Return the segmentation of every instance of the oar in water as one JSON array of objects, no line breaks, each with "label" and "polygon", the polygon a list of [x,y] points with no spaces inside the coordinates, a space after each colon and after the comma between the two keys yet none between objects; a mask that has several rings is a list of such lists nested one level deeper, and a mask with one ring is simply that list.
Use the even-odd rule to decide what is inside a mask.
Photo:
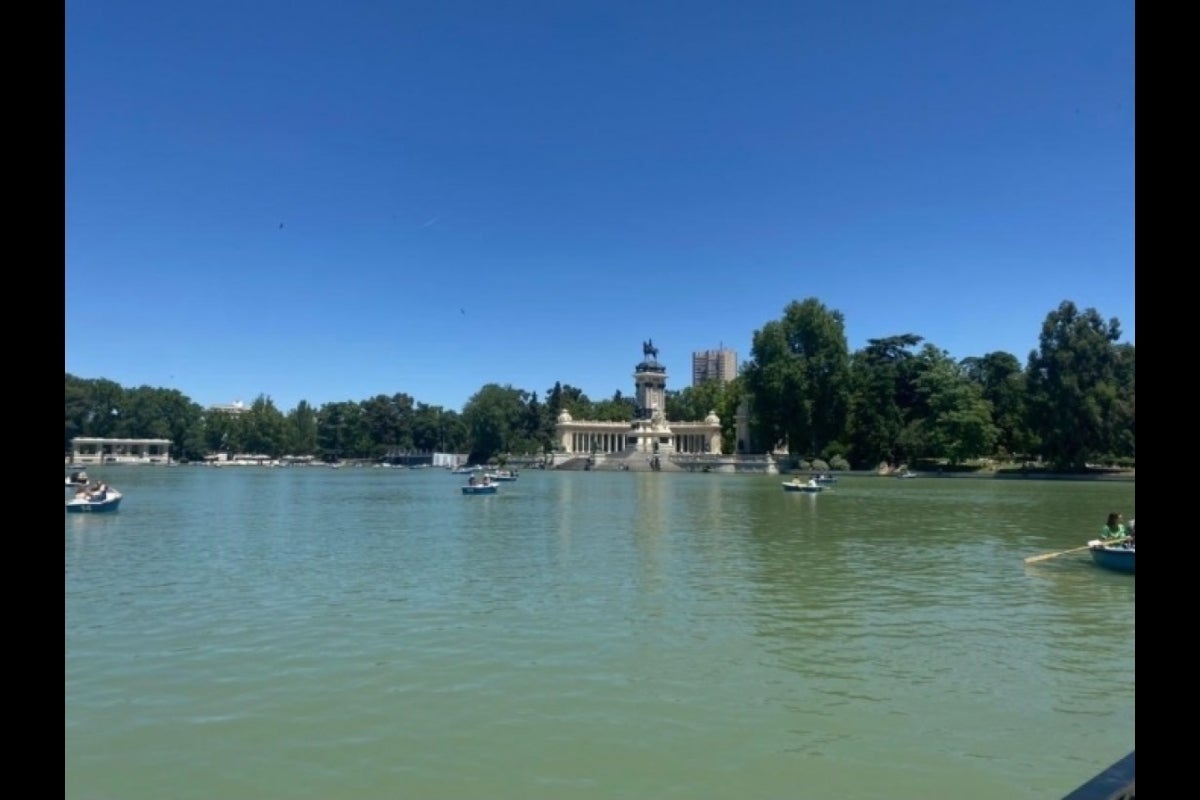
[{"label": "oar in water", "polygon": [[1090,549],[1095,544],[1102,544],[1107,545],[1118,544],[1127,540],[1129,537],[1121,537],[1108,540],[1093,540],[1083,546],[1028,557],[1024,560],[1026,564],[1034,563],[1046,560],[1062,555]]}]

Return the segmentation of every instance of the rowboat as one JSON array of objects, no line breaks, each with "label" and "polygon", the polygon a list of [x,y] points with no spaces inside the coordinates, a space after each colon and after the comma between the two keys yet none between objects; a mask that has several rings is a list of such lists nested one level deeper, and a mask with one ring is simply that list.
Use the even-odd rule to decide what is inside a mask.
[{"label": "rowboat", "polygon": [[1117,544],[1110,544],[1098,539],[1089,541],[1088,545],[1094,562],[1097,566],[1110,570],[1123,573],[1133,574],[1135,562],[1135,545],[1128,541]]},{"label": "rowboat", "polygon": [[793,480],[781,482],[785,491],[794,492],[798,492],[814,494],[824,491],[825,487],[819,484],[804,483],[794,479]]},{"label": "rowboat", "polygon": [[88,494],[82,494],[66,502],[66,512],[71,513],[97,513],[117,511],[123,496],[120,492],[109,488],[104,493]]},{"label": "rowboat", "polygon": [[498,487],[494,484],[469,484],[461,487],[463,495],[474,495],[497,494]]}]

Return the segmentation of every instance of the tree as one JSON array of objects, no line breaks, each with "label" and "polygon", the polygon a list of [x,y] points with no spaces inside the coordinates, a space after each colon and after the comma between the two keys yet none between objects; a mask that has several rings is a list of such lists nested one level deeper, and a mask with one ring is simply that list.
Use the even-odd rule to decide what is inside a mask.
[{"label": "tree", "polygon": [[1132,383],[1132,349],[1120,350],[1114,345],[1120,338],[1120,323],[1115,317],[1105,322],[1096,310],[1089,308],[1081,313],[1071,301],[1064,301],[1044,320],[1037,350],[1030,352],[1026,373],[1029,390],[1028,425],[1040,438],[1043,456],[1059,469],[1081,469],[1095,457],[1112,453],[1122,442],[1120,425],[1132,425],[1132,401],[1123,399],[1122,378]]},{"label": "tree", "polygon": [[316,414],[318,451],[324,461],[335,461],[345,457],[357,457],[362,455],[360,449],[364,442],[369,443],[369,435],[363,420],[360,404],[348,401],[327,403],[323,405]]},{"label": "tree", "polygon": [[471,449],[471,460],[480,463],[504,453],[512,452],[514,441],[514,431],[519,431],[526,409],[527,394],[508,385],[487,384],[467,402],[463,411],[463,417],[470,435]]},{"label": "tree", "polygon": [[910,362],[914,355],[908,350],[924,340],[915,334],[902,334],[878,339],[869,339],[866,347],[854,354],[851,363],[852,400],[848,426],[852,461],[860,466],[872,466],[882,461],[893,463],[908,456],[902,443],[902,437],[910,418],[909,412],[917,393],[912,385],[913,371]]},{"label": "tree", "polygon": [[849,388],[850,363],[842,313],[828,309],[815,298],[785,306],[783,320],[769,322],[753,336],[752,357],[744,369],[745,389],[753,399],[753,427],[756,440],[767,442],[787,441],[789,452],[816,455],[842,436],[847,418],[850,397]]},{"label": "tree", "polygon": [[992,454],[996,439],[996,429],[992,422],[991,407],[984,399],[980,385],[970,380],[962,369],[945,352],[927,344],[917,358],[923,365],[916,380],[916,389],[923,399],[927,414],[919,419],[924,435],[923,449],[913,454],[947,457],[951,464],[960,464],[969,459]]},{"label": "tree", "polygon": [[996,448],[999,453],[1028,453],[1034,442],[1026,427],[1026,376],[1017,357],[1007,352],[995,351],[980,357],[970,357],[962,360],[961,365],[966,377],[980,387],[982,396],[991,406],[993,424],[996,428]]},{"label": "tree", "polygon": [[602,421],[628,422],[633,420],[637,410],[635,398],[624,397],[620,390],[616,390],[611,399],[592,404],[591,415],[587,418]]},{"label": "tree", "polygon": [[286,414],[284,429],[284,452],[293,455],[316,455],[318,448],[318,441],[316,413],[306,400],[301,400],[296,408]]},{"label": "tree", "polygon": [[260,394],[242,416],[242,424],[245,452],[256,455],[267,455],[275,459],[283,453],[285,442],[285,418],[269,397]]}]

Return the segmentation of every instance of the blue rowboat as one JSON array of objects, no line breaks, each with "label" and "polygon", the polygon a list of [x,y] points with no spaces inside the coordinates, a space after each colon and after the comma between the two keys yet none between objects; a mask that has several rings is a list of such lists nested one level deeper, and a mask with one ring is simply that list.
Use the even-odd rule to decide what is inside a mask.
[{"label": "blue rowboat", "polygon": [[461,487],[463,495],[488,494],[496,494],[498,486],[491,484],[489,485],[477,484],[475,485],[465,485]]},{"label": "blue rowboat", "polygon": [[1135,549],[1133,544],[1126,543],[1118,544],[1106,544],[1099,540],[1091,540],[1089,546],[1094,563],[1102,568],[1123,573],[1133,574],[1135,565]]},{"label": "blue rowboat", "polygon": [[71,513],[98,513],[116,511],[123,497],[121,493],[112,489],[108,489],[102,498],[94,498],[86,496],[80,496],[66,502],[66,512]]}]

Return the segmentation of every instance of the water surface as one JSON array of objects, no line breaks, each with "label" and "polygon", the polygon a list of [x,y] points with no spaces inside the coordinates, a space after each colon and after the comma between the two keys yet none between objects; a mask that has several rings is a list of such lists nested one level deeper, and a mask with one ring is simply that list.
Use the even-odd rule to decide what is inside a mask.
[{"label": "water surface", "polygon": [[782,492],[778,476],[526,471],[494,496],[461,496],[460,478],[443,470],[124,467],[96,471],[126,495],[117,514],[66,516],[66,797],[121,800],[276,798],[746,798],[750,797],[1042,799],[1061,796],[1134,748],[1134,577],[1098,570],[1084,552],[1026,566],[1025,556],[1079,546],[1098,531],[1110,509],[1135,517],[1133,483],[847,477],[821,496]]}]

